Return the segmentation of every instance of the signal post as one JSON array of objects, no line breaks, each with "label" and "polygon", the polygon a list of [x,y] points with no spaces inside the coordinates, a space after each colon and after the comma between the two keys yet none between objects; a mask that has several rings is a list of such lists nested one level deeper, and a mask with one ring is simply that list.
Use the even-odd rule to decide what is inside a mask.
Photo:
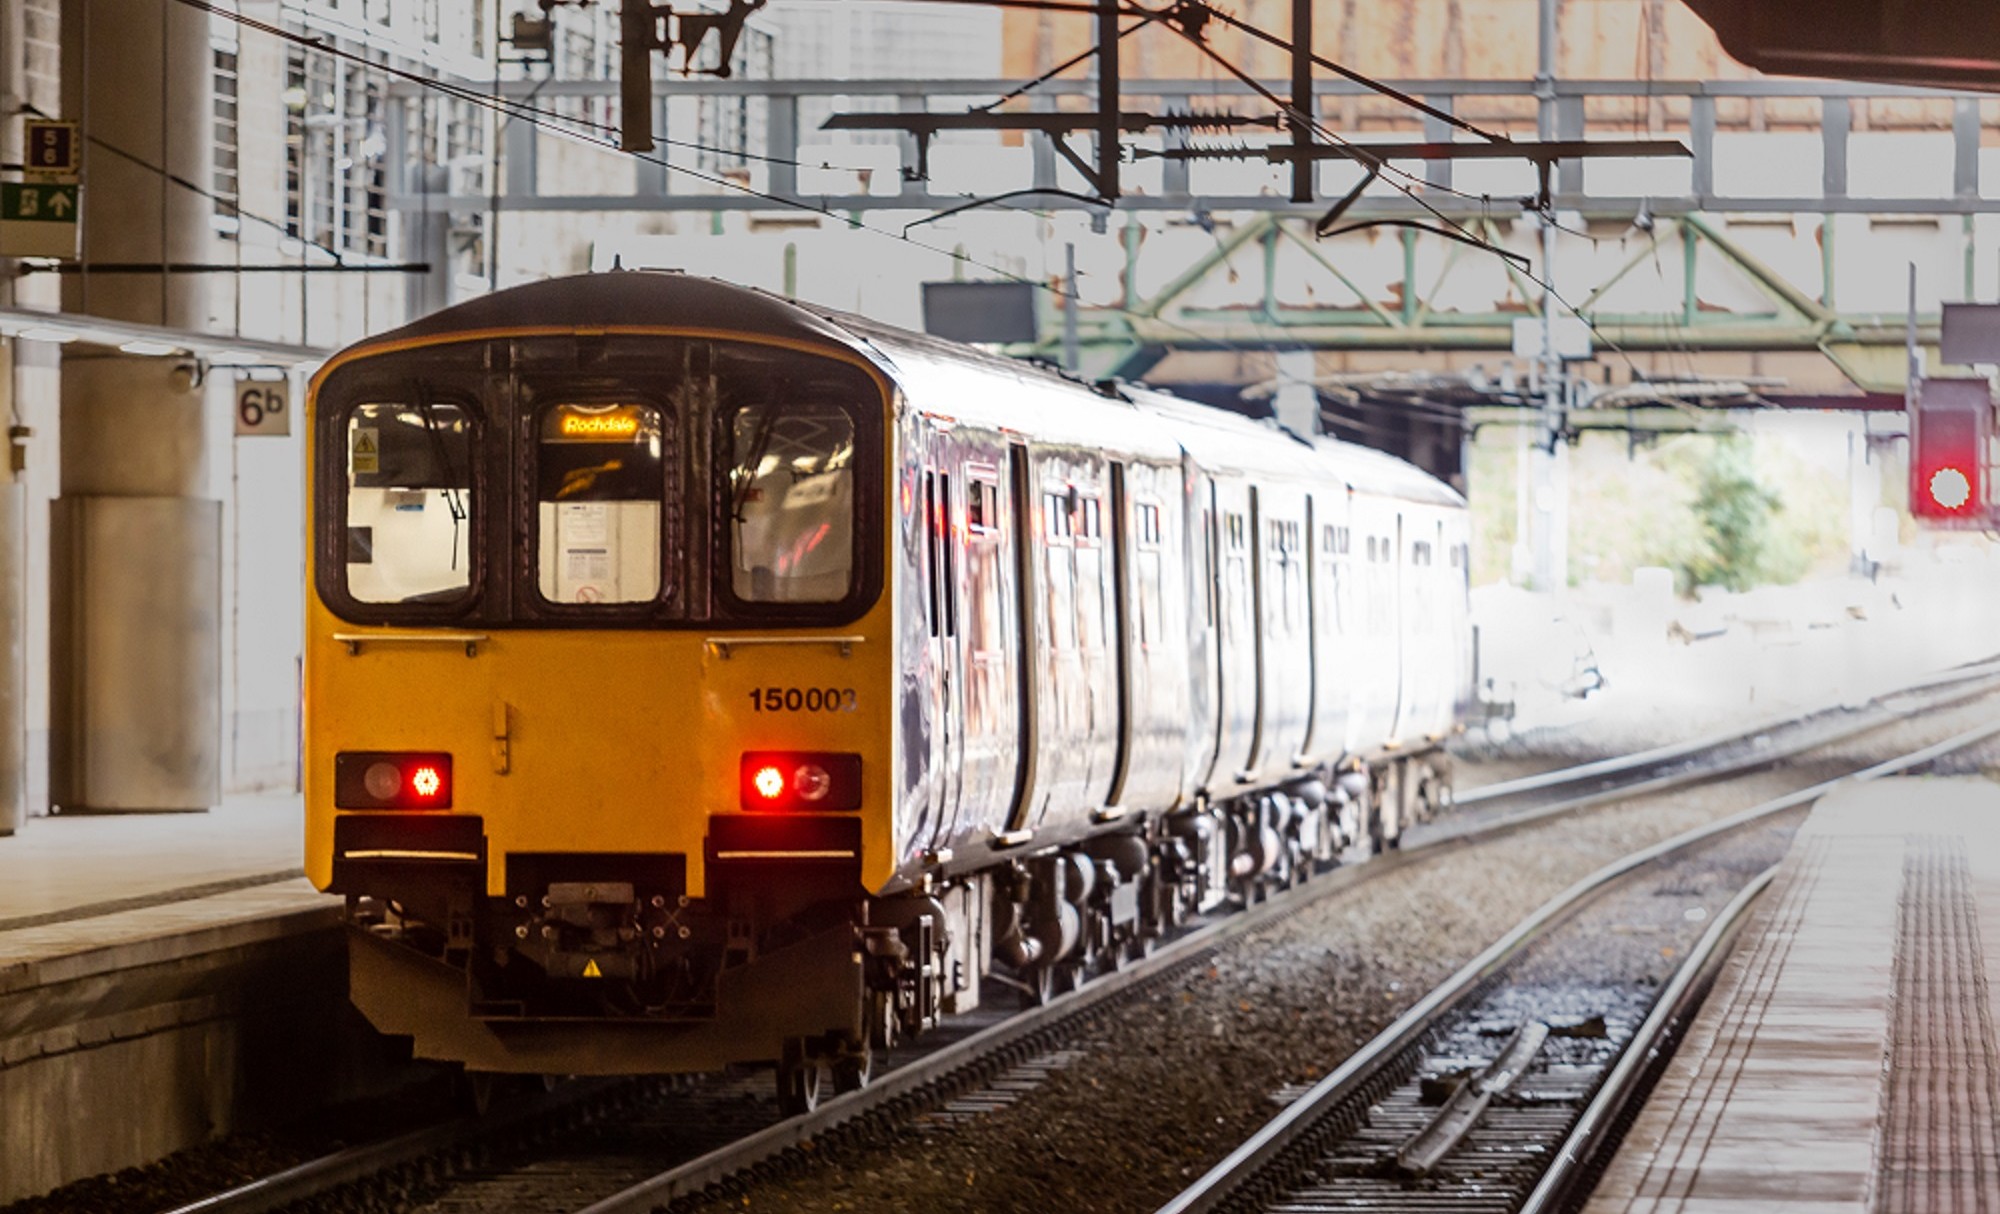
[{"label": "signal post", "polygon": [[[1909,511],[1920,525],[1940,529],[1992,530],[2000,527],[2000,504],[1994,497],[1996,460],[1993,446],[1996,422],[1992,382],[1986,377],[1955,378],[1922,376],[1913,352],[1908,395],[1909,447]],[[1944,304],[1939,347],[1940,360],[1951,365],[1986,366],[2000,364],[2000,305]]]}]

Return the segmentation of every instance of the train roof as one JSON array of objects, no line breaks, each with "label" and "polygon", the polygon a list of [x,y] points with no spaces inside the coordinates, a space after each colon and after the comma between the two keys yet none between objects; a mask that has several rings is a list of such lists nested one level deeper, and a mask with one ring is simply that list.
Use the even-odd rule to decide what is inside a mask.
[{"label": "train roof", "polygon": [[391,331],[363,340],[357,348],[475,332],[544,327],[608,328],[637,325],[734,331],[855,347],[854,336],[818,313],[769,293],[696,276],[658,271],[622,271],[551,278],[500,290],[445,308]]},{"label": "train roof", "polygon": [[[865,355],[894,377],[927,379],[959,367],[1004,375],[1036,390],[1008,402],[1037,416],[1003,420],[1012,426],[1028,421],[1059,426],[1075,441],[1133,444],[1132,422],[1144,417],[1161,424],[1140,446],[1175,441],[1203,464],[1258,468],[1305,476],[1332,472],[1360,491],[1458,505],[1464,500],[1446,485],[1395,456],[1328,438],[1302,438],[1273,424],[1140,385],[1117,385],[1115,391],[1099,390],[1054,369],[832,309],[796,302],[753,288],[670,271],[618,271],[567,276],[526,283],[457,304],[356,344],[356,350],[486,331],[548,327],[612,328],[635,325],[727,331],[840,346]],[[1104,411],[1074,409],[1079,394],[1097,402]]]}]

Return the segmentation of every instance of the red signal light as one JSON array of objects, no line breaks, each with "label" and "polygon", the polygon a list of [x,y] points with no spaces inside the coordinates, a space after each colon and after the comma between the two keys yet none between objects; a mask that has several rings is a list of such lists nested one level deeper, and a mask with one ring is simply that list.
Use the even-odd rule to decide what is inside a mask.
[{"label": "red signal light", "polygon": [[418,796],[427,800],[436,798],[443,790],[443,780],[438,770],[431,766],[423,766],[416,769],[410,778],[411,790]]},{"label": "red signal light", "polygon": [[1964,470],[1953,467],[1937,470],[1929,479],[1928,488],[1932,502],[1948,510],[1957,510],[1968,502],[1971,496],[1971,480]]},{"label": "red signal light", "polygon": [[1909,498],[1911,514],[1919,519],[1979,526],[1988,515],[1986,487],[1989,437],[1992,427],[1993,403],[1985,380],[1925,379],[1921,385],[1912,417]]}]

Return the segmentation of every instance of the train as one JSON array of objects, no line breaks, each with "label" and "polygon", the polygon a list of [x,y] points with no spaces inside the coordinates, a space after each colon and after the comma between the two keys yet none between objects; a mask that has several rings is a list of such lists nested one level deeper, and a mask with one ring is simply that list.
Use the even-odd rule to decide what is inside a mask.
[{"label": "train", "polygon": [[676,273],[613,271],[529,283],[458,304],[343,350],[317,373],[309,393],[304,785],[307,875],[348,906],[351,998],[379,1030],[476,1074],[659,1074],[772,1062],[788,1109],[866,1082],[886,1047],[1011,990],[1031,1004],[1140,955],[1194,914],[1263,898],[1342,861],[1398,845],[1405,827],[1450,803],[1449,740],[1472,696],[1468,510],[1450,486],[1393,456],[1121,382],[1087,383],[1052,369],[747,288]]}]

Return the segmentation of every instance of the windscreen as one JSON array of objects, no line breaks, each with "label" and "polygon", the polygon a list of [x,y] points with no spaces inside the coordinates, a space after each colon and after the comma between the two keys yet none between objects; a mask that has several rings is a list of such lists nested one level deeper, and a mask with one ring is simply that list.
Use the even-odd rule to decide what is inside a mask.
[{"label": "windscreen", "polygon": [[814,402],[787,405],[770,402],[737,408],[732,426],[731,506],[732,588],[737,599],[759,603],[831,603],[847,598],[853,582],[854,418],[837,406]]},{"label": "windscreen", "polygon": [[361,403],[349,413],[345,432],[347,477],[345,557],[349,595],[363,603],[448,602],[465,597],[471,585],[471,536],[473,427],[467,412],[455,404],[422,401]]}]

